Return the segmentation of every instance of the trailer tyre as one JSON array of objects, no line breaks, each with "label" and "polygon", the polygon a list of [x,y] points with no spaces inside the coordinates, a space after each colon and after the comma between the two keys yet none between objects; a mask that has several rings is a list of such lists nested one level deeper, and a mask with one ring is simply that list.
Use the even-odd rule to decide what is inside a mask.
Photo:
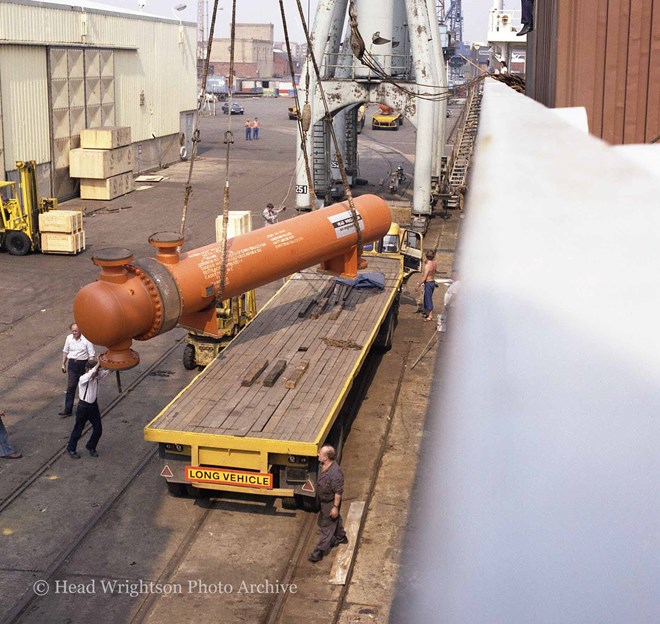
[{"label": "trailer tyre", "polygon": [[181,498],[187,496],[187,488],[186,484],[179,483],[173,482],[167,482],[167,488],[170,495],[174,497]]},{"label": "trailer tyre", "polygon": [[397,316],[394,305],[393,309],[389,312],[380,329],[376,339],[376,346],[385,351],[391,350],[392,345],[392,341],[394,330],[396,326]]},{"label": "trailer tyre", "polygon": [[282,508],[286,510],[296,510],[297,508],[297,502],[295,498],[291,497],[285,497],[282,497],[281,501],[282,505]]},{"label": "trailer tyre", "polygon": [[184,350],[183,355],[183,365],[186,370],[191,370],[195,369],[196,365],[195,354],[195,347],[191,344],[187,344]]},{"label": "trailer tyre", "polygon": [[306,512],[310,513],[314,513],[318,512],[320,508],[317,501],[316,497],[311,497],[298,494],[294,495],[296,506]]},{"label": "trailer tyre", "polygon": [[5,246],[9,254],[17,256],[24,256],[31,250],[31,239],[23,232],[18,231],[8,232],[5,242]]},{"label": "trailer tyre", "polygon": [[209,490],[198,488],[189,484],[184,485],[188,497],[197,499],[201,498],[205,498],[209,496]]}]

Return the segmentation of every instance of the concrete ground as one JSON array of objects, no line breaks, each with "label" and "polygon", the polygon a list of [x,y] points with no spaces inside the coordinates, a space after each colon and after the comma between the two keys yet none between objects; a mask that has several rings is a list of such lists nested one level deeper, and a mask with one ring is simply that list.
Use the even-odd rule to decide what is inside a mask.
[{"label": "concrete ground", "polygon": [[[78,289],[96,278],[98,270],[90,261],[93,251],[109,246],[129,247],[137,257],[153,254],[146,238],[155,231],[178,230],[188,163],[178,163],[158,172],[165,180],[110,202],[69,201],[62,208],[84,210],[88,250],[78,256],[33,255],[21,258],[2,254],[3,277],[0,286],[0,387],[11,443],[25,455],[20,461],[0,460],[0,536],[3,556],[0,565],[0,614],[4,617],[33,594],[33,583],[54,571],[56,580],[82,585],[103,579],[200,580],[207,584],[278,578],[305,515],[270,505],[224,501],[196,502],[169,498],[149,456],[153,446],[142,440],[142,428],[196,374],[181,367],[183,330],[178,329],[136,346],[143,360],[139,367],[121,375],[125,391],[151,365],[170,352],[126,398],[104,416],[104,432],[97,461],[85,456],[78,463],[60,455],[73,423],[56,415],[63,403],[65,379],[60,370],[61,348],[72,318],[71,303]],[[347,500],[366,500],[369,504],[350,585],[345,592],[326,585],[331,559],[295,572],[302,590],[284,609],[299,621],[387,622],[419,442],[422,435],[435,351],[428,353],[413,371],[410,367],[434,336],[435,326],[416,315],[415,277],[405,288],[393,349],[382,357],[347,442],[343,463],[347,476]],[[296,123],[287,120],[287,100],[247,99],[246,116],[259,116],[262,126],[260,141],[244,142],[241,116],[231,118],[236,134],[230,165],[231,210],[252,210],[254,227],[261,227],[261,212],[268,201],[290,207],[281,217],[294,217],[293,172]],[[112,595],[54,592],[31,604],[21,619],[35,621],[180,621],[195,608],[196,621],[217,621],[218,609],[226,611],[222,621],[257,621],[268,607],[268,597],[202,593],[139,599],[123,593]],[[186,230],[186,250],[214,241],[214,220],[222,209],[225,151],[222,139],[228,117],[202,119],[202,143],[192,182],[193,190]],[[372,184],[359,190],[384,194],[388,169],[404,160],[408,173],[413,171],[414,129],[406,123],[398,133],[374,133],[367,125],[360,140],[361,176]],[[426,246],[439,248],[441,271],[449,274],[459,223],[454,214],[450,220],[433,219]],[[109,377],[101,391],[102,410],[119,396],[115,384]],[[258,302],[264,303],[279,285],[274,283],[258,290]],[[98,522],[78,545],[80,534],[98,517]],[[136,480],[126,481],[131,470],[144,465]],[[366,475],[379,474],[372,494]],[[375,440],[387,442],[382,459]],[[119,490],[124,492],[117,502],[108,506]],[[344,610],[337,616],[338,597]],[[401,380],[400,394],[393,392]]]}]

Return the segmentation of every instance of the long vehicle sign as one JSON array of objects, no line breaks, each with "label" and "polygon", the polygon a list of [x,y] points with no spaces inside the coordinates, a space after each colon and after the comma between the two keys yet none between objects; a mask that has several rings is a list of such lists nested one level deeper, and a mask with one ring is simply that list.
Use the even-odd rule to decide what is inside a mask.
[{"label": "long vehicle sign", "polygon": [[259,473],[198,467],[194,466],[185,466],[185,479],[190,482],[195,483],[208,483],[233,486],[266,489],[273,489],[273,476],[269,473]]}]

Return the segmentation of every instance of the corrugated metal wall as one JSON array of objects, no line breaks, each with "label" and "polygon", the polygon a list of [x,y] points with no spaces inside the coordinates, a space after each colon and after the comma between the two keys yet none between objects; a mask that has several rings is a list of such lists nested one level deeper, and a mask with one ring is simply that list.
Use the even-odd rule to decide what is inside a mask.
[{"label": "corrugated metal wall", "polygon": [[[554,0],[536,3],[536,30],[529,42],[532,54],[529,95],[550,106],[586,106],[591,132],[612,144],[649,142],[660,134],[660,3],[653,0]],[[556,46],[552,45],[553,29],[556,29]]]},{"label": "corrugated metal wall", "polygon": [[[48,99],[47,49],[51,46],[70,49],[77,45],[96,49],[101,66],[100,77],[86,76],[85,89],[102,96],[98,115],[91,115],[86,126],[98,124],[110,125],[113,113],[115,124],[131,127],[133,142],[179,133],[180,112],[196,108],[196,28],[192,25],[180,25],[176,22],[130,15],[116,15],[88,10],[84,13],[77,7],[16,3],[9,1],[0,2],[0,76],[5,154],[4,171],[14,170],[14,158],[20,153],[20,158],[34,158],[41,164],[52,160]],[[103,48],[114,51],[114,82],[103,73]],[[109,84],[115,94],[105,93]],[[24,42],[33,44],[29,46],[16,45]],[[87,102],[90,112],[93,102]]]},{"label": "corrugated metal wall", "polygon": [[15,160],[36,160],[39,164],[50,161],[50,136],[48,116],[47,62],[45,48],[29,46],[3,45],[0,49],[0,96],[2,100],[3,119],[4,171],[15,169]]}]

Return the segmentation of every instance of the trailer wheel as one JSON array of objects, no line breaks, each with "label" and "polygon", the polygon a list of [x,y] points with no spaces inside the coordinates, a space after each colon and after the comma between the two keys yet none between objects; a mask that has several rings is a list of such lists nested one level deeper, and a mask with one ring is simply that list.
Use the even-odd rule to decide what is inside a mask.
[{"label": "trailer wheel", "polygon": [[187,488],[186,484],[179,483],[173,482],[167,482],[167,488],[170,495],[174,497],[181,498],[187,496]]},{"label": "trailer wheel", "polygon": [[384,351],[391,350],[393,333],[396,325],[396,315],[394,305],[388,314],[380,329],[376,339],[376,345]]},{"label": "trailer wheel", "polygon": [[295,494],[294,497],[297,507],[302,510],[309,513],[314,513],[318,512],[320,508],[317,501],[316,497],[312,497]]},{"label": "trailer wheel", "polygon": [[183,365],[186,370],[192,370],[196,367],[195,354],[195,347],[191,344],[187,344],[184,349],[183,356]]},{"label": "trailer wheel", "polygon": [[204,498],[209,496],[209,491],[205,489],[199,488],[189,484],[187,484],[184,486],[188,497],[197,499]]},{"label": "trailer wheel", "polygon": [[293,497],[282,497],[281,501],[282,503],[282,508],[286,510],[296,510],[298,506],[297,507],[297,502],[295,498]]},{"label": "trailer wheel", "polygon": [[31,248],[31,240],[24,232],[18,231],[13,231],[8,233],[5,242],[6,249],[11,255],[22,256],[27,255]]}]

